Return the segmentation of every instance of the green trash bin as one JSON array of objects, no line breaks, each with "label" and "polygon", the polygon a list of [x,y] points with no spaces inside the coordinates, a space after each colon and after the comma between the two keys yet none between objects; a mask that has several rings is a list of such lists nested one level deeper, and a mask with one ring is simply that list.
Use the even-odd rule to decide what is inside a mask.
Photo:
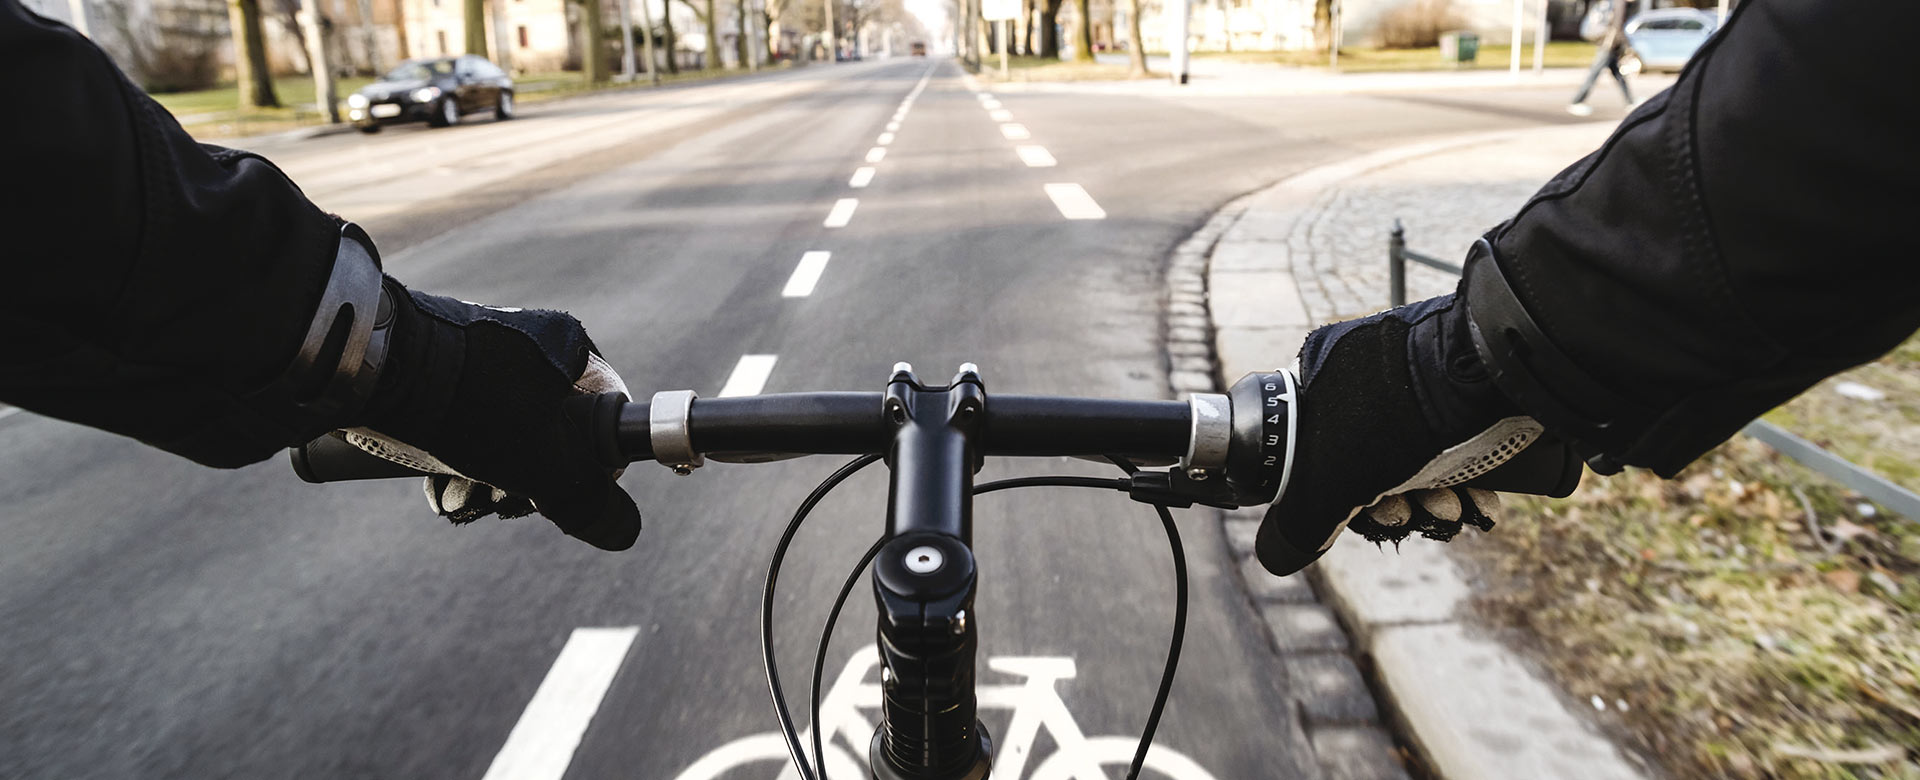
[{"label": "green trash bin", "polygon": [[1440,38],[1440,46],[1443,60],[1451,63],[1460,64],[1471,63],[1476,60],[1479,46],[1479,37],[1476,33],[1468,31],[1453,31],[1442,34]]}]

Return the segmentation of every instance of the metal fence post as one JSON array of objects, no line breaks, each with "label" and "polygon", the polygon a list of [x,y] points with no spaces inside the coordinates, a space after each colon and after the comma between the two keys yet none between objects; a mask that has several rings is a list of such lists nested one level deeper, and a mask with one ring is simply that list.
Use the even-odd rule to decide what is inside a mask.
[{"label": "metal fence post", "polygon": [[1405,243],[1403,226],[1396,217],[1390,234],[1389,251],[1389,267],[1390,307],[1404,306],[1406,302],[1405,263]]}]

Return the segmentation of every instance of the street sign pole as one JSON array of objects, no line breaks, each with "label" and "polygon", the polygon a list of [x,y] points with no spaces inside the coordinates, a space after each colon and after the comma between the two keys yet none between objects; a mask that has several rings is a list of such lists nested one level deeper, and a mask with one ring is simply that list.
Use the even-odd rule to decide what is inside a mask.
[{"label": "street sign pole", "polygon": [[1549,36],[1549,0],[1539,0],[1539,10],[1535,40],[1533,69],[1536,74],[1543,73],[1544,69],[1544,55]]},{"label": "street sign pole", "polygon": [[636,54],[634,50],[634,42],[631,15],[630,0],[620,0],[619,7],[623,46],[623,73],[620,81],[625,82],[630,82],[636,77]]},{"label": "street sign pole", "polygon": [[1010,72],[1010,64],[1011,22],[1021,14],[1021,0],[982,0],[980,9],[982,19],[989,23],[1000,22],[999,37],[1002,80],[1008,79]]},{"label": "street sign pole", "polygon": [[1513,0],[1512,29],[1510,48],[1510,75],[1517,79],[1521,69],[1521,49],[1524,43],[1523,29],[1524,9],[1524,0]]},{"label": "street sign pole", "polygon": [[1189,24],[1190,8],[1188,0],[1169,0],[1167,7],[1172,25],[1169,37],[1169,51],[1171,58],[1171,77],[1175,84],[1187,84],[1189,75]]},{"label": "street sign pole", "polygon": [[1001,20],[1002,27],[1001,36],[1001,67],[1003,80],[1010,79],[1010,71],[1009,54],[1011,39],[1011,19],[1005,19]]}]

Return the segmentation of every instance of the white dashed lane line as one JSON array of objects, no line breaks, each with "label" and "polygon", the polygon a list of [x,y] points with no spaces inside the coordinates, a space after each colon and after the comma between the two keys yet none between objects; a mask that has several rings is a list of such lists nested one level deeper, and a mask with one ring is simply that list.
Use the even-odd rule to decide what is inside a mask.
[{"label": "white dashed lane line", "polygon": [[1035,145],[1020,145],[1016,147],[1016,152],[1023,162],[1029,167],[1053,167],[1057,165],[1057,161],[1043,146]]},{"label": "white dashed lane line", "polygon": [[718,397],[729,397],[750,396],[759,394],[764,387],[777,361],[777,356],[768,354],[747,354],[740,358],[724,386],[718,393]]},{"label": "white dashed lane line", "polygon": [[1012,112],[1002,109],[990,111],[990,116],[994,121],[1001,122],[1007,122],[1012,120]]},{"label": "white dashed lane line", "polygon": [[866,162],[873,163],[881,162],[885,157],[887,150],[883,147],[873,147],[868,152],[865,157]]},{"label": "white dashed lane line", "polygon": [[638,633],[637,627],[575,629],[484,776],[484,780],[559,780],[564,776],[583,735]]},{"label": "white dashed lane line", "polygon": [[1025,140],[1031,137],[1030,133],[1024,125],[1016,123],[1001,124],[1000,129],[1004,137],[1010,140]]},{"label": "white dashed lane line", "polygon": [[782,297],[793,298],[810,296],[823,273],[830,258],[830,251],[807,251],[802,257],[783,290]]},{"label": "white dashed lane line", "polygon": [[1078,183],[1048,183],[1043,186],[1046,193],[1064,217],[1070,220],[1096,220],[1106,218],[1106,213],[1097,203]]},{"label": "white dashed lane line", "polygon": [[895,139],[895,134],[892,132],[884,132],[877,137],[876,144],[883,146],[891,144]]},{"label": "white dashed lane line", "polygon": [[1002,103],[996,99],[990,99],[982,101],[982,107],[991,110],[1002,109]]},{"label": "white dashed lane line", "polygon": [[850,221],[859,203],[858,199],[852,198],[844,198],[837,201],[824,221],[823,225],[828,228],[836,228],[845,227]]},{"label": "white dashed lane line", "polygon": [[870,166],[863,166],[856,169],[849,181],[848,186],[852,188],[863,188],[870,184],[874,177],[876,169]]}]

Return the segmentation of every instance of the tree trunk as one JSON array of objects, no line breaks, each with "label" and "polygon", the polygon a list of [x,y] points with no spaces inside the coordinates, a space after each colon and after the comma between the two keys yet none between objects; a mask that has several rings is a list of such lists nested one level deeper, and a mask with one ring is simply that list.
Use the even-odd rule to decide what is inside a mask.
[{"label": "tree trunk", "polygon": [[404,5],[405,0],[392,0],[393,19],[395,19],[394,27],[397,35],[397,54],[400,59],[404,60],[410,57],[409,41],[407,35],[405,10]]},{"label": "tree trunk", "polygon": [[[679,74],[679,69],[676,53],[677,49],[677,37],[671,21],[671,5],[670,1],[663,3],[663,15],[662,19],[666,69],[669,74]],[[641,0],[646,3],[652,0]]]},{"label": "tree trunk", "polygon": [[229,7],[230,26],[236,52],[235,71],[240,108],[279,107],[268,66],[258,0],[230,0]]},{"label": "tree trunk", "polygon": [[1128,22],[1127,27],[1131,76],[1142,78],[1150,75],[1147,66],[1140,18],[1141,10],[1141,0],[1128,0]]},{"label": "tree trunk", "polygon": [[1074,32],[1074,61],[1079,62],[1092,62],[1094,59],[1092,43],[1092,27],[1089,0],[1074,0],[1074,5],[1076,20],[1076,28]]},{"label": "tree trunk", "polygon": [[485,25],[485,0],[463,0],[464,14],[464,48],[466,53],[486,56],[488,52]]},{"label": "tree trunk", "polygon": [[1060,55],[1057,16],[1062,0],[1038,0],[1040,9],[1039,18],[1040,48],[1037,55],[1044,59],[1057,59]]},{"label": "tree trunk", "polygon": [[1315,48],[1322,52],[1329,52],[1332,44],[1332,0],[1316,0],[1313,13],[1314,25],[1313,35]]},{"label": "tree trunk", "polygon": [[707,38],[706,51],[703,57],[703,65],[705,70],[718,70],[721,66],[718,48],[719,44],[717,9],[715,0],[706,0],[706,9],[705,22]]},{"label": "tree trunk", "polygon": [[736,68],[748,69],[751,45],[749,38],[748,17],[748,10],[746,0],[735,0],[736,8]]},{"label": "tree trunk", "polygon": [[584,0],[581,17],[581,27],[582,69],[589,83],[597,84],[607,82],[610,76],[606,55],[604,27],[600,0]]}]

